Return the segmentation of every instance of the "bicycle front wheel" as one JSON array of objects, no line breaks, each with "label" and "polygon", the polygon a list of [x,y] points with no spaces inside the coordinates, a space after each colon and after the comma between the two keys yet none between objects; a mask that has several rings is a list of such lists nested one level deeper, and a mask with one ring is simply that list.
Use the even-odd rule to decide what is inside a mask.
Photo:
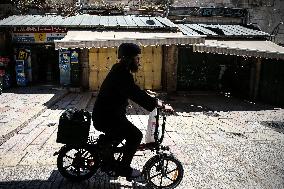
[{"label": "bicycle front wheel", "polygon": [[174,156],[166,154],[160,154],[162,155],[157,155],[148,160],[145,165],[143,170],[143,174],[145,179],[147,183],[151,188],[164,189],[171,189],[177,187],[180,183],[183,177],[184,173],[183,167],[180,161],[175,158]]}]

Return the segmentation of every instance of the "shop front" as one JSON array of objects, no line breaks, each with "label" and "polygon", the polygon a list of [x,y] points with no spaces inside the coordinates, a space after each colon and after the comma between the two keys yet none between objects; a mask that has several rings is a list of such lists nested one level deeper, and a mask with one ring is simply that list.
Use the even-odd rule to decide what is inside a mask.
[{"label": "shop front", "polygon": [[178,24],[181,31],[187,35],[194,35],[201,34],[206,35],[205,43],[195,44],[178,48],[177,84],[177,90],[184,91],[211,91],[224,93],[227,96],[235,96],[254,101],[259,100],[270,103],[284,105],[282,91],[283,87],[283,74],[284,48],[276,44],[269,40],[271,38],[270,34],[251,28],[248,26],[236,24],[206,24],[196,23],[192,24]]},{"label": "shop front", "polygon": [[[283,67],[284,63],[284,48],[270,41],[244,40],[205,40],[205,44],[197,44],[192,46],[192,53],[196,56],[211,57],[209,63],[215,62],[215,64],[220,65],[220,63],[224,62],[224,70],[219,69],[216,73],[221,73],[222,77],[219,78],[224,87],[235,95],[243,97],[252,100],[259,100],[263,102],[280,105],[284,105],[283,95],[284,77]],[[221,61],[217,57],[222,57]]]},{"label": "shop front", "polygon": [[176,78],[177,50],[176,46],[200,43],[204,43],[204,36],[200,35],[194,35],[188,36],[179,31],[178,26],[166,18],[149,16],[135,16],[131,15],[119,16],[111,16],[89,15],[84,14],[67,17],[63,17],[58,15],[14,15],[0,21],[0,28],[9,32],[11,37],[13,53],[13,61],[15,65],[16,74],[15,78],[17,85],[22,86],[33,84],[59,84],[63,86],[83,88],[93,90],[99,90],[101,84],[112,65],[117,61],[117,47],[122,43],[129,42],[138,44],[142,50],[141,60],[142,68],[135,76],[136,81],[141,88],[171,91],[176,91]]},{"label": "shop front", "polygon": [[[81,55],[80,57],[82,66],[82,73],[86,73],[86,75],[82,76],[84,82],[80,85],[86,86],[88,85],[89,90],[94,91],[99,90],[100,86],[113,65],[117,62],[117,47],[122,43],[129,42],[138,44],[142,50],[140,62],[141,66],[138,72],[134,76],[137,84],[143,89],[174,91],[176,88],[170,85],[176,81],[176,75],[175,71],[176,59],[176,51],[171,51],[176,46],[182,44],[192,44],[205,42],[201,35],[197,37],[184,35],[180,32],[175,33],[167,32],[162,33],[146,32],[128,32],[124,31],[108,32],[80,31],[68,31],[67,35],[61,40],[55,40],[55,48],[62,52],[66,51],[68,52],[76,49],[80,49]],[[68,64],[69,60],[66,61]],[[70,57],[66,55],[65,57]]]},{"label": "shop front", "polygon": [[66,34],[66,29],[59,28],[53,27],[15,27],[11,32],[12,44],[14,53],[13,58],[14,58],[16,75],[15,76],[17,86],[38,85],[38,84],[43,85],[50,84],[55,85],[60,83],[59,59],[58,52],[54,47],[53,39],[59,39],[63,38]]}]

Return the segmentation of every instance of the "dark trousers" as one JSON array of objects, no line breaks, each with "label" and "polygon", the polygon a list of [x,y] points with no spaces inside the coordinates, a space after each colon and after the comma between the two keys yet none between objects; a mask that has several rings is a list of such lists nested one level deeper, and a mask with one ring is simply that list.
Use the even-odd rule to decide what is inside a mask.
[{"label": "dark trousers", "polygon": [[125,117],[121,117],[116,119],[114,118],[110,118],[104,119],[94,120],[94,127],[98,130],[104,132],[108,139],[121,141],[125,139],[126,140],[125,147],[125,151],[124,151],[122,159],[121,164],[123,167],[130,167],[131,162],[138,147],[139,146],[143,136],[142,132],[135,126]]}]

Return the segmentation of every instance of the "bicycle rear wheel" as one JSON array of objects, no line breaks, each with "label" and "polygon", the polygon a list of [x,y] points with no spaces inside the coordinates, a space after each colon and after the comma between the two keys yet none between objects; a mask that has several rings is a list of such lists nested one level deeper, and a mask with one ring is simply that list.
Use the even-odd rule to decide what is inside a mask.
[{"label": "bicycle rear wheel", "polygon": [[99,159],[95,156],[93,152],[87,148],[70,146],[67,145],[63,147],[62,148],[59,153],[57,159],[57,164],[58,170],[61,174],[64,177],[70,180],[75,181],[80,181],[88,179],[95,173],[98,167],[99,163]]},{"label": "bicycle rear wheel", "polygon": [[177,187],[180,183],[183,177],[184,172],[183,167],[180,161],[177,160],[174,156],[166,154],[160,154],[162,155],[157,155],[148,160],[145,165],[143,170],[143,174],[147,184],[152,188],[167,189],[169,189]]}]

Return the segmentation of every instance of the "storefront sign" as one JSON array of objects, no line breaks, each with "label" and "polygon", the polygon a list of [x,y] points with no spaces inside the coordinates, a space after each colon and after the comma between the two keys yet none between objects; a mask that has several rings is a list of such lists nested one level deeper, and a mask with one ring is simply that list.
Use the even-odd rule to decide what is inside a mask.
[{"label": "storefront sign", "polygon": [[35,42],[34,35],[31,33],[13,33],[12,36],[12,40],[15,42]]},{"label": "storefront sign", "polygon": [[35,42],[46,42],[46,33],[34,33],[34,36]]},{"label": "storefront sign", "polygon": [[20,27],[18,28],[14,28],[12,35],[12,38],[14,42],[20,42],[39,43],[52,42],[55,40],[59,40],[63,38],[67,34],[67,30],[65,28],[51,27]]},{"label": "storefront sign", "polygon": [[46,33],[46,40],[47,42],[51,42],[55,40],[59,40],[64,38],[67,33]]},{"label": "storefront sign", "polygon": [[18,28],[13,28],[13,32],[16,33],[67,33],[67,29],[66,28],[54,27],[16,27]]}]

